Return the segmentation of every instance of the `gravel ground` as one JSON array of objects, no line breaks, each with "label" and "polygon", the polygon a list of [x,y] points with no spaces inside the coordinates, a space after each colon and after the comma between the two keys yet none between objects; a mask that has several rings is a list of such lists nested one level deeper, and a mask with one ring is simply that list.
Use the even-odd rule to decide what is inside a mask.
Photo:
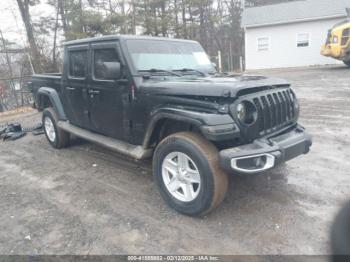
[{"label": "gravel ground", "polygon": [[[267,175],[250,177],[231,177],[229,191],[226,199],[218,209],[204,218],[192,218],[181,215],[168,208],[162,200],[153,183],[149,162],[136,163],[97,146],[74,138],[71,147],[61,150],[52,149],[44,136],[34,136],[30,134],[19,140],[11,142],[0,142],[0,232],[0,254],[169,254],[329,254],[329,229],[335,214],[340,207],[350,196],[350,77],[350,70],[342,66],[330,67],[263,71],[258,73],[290,79],[301,103],[301,122],[313,136],[314,144],[309,154],[290,161]],[[13,117],[0,118],[0,125],[7,121],[20,121],[25,127],[40,122],[40,113],[30,112]]]}]

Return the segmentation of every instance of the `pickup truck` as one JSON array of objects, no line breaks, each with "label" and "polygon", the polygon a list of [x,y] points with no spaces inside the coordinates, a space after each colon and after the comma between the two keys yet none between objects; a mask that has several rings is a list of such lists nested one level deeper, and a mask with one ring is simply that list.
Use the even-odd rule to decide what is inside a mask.
[{"label": "pickup truck", "polygon": [[105,36],[71,41],[64,44],[64,60],[62,74],[33,75],[29,86],[34,95],[36,108],[41,112],[44,129],[48,142],[57,149],[68,146],[71,134],[101,145],[138,160],[152,158],[154,179],[162,197],[169,206],[186,215],[199,216],[207,213],[219,205],[224,198],[228,185],[228,176],[236,174],[250,176],[260,173],[264,173],[281,163],[308,152],[312,143],[311,136],[297,122],[299,114],[299,103],[288,81],[260,76],[219,74],[198,42],[187,40],[122,35],[120,36]]}]

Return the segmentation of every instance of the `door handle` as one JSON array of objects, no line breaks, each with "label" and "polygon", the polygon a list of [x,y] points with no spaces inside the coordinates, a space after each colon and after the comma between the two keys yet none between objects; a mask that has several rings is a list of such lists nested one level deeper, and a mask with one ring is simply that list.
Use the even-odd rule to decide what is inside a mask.
[{"label": "door handle", "polygon": [[72,91],[76,89],[73,87],[68,87],[67,85],[66,90]]},{"label": "door handle", "polygon": [[97,95],[100,94],[100,91],[96,90],[89,90],[88,93],[93,95]]}]

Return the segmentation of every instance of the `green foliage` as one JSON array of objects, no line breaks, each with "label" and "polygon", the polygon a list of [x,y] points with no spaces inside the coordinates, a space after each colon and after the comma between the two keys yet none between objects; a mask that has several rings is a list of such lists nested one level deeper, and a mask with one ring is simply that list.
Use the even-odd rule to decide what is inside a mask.
[{"label": "green foliage", "polygon": [[86,35],[90,37],[107,34],[110,33],[110,24],[107,22],[105,20],[100,13],[93,11],[85,11],[83,14],[83,23],[82,21],[83,26],[83,30]]}]

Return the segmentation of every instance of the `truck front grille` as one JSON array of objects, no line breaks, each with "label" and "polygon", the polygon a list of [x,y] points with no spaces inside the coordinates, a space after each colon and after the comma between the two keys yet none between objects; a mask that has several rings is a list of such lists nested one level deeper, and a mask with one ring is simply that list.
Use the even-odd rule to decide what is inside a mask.
[{"label": "truck front grille", "polygon": [[295,107],[296,98],[289,88],[276,91],[271,91],[257,97],[253,97],[252,99],[257,109],[258,113],[257,126],[260,136],[276,131],[292,123],[296,118],[298,113]]}]

